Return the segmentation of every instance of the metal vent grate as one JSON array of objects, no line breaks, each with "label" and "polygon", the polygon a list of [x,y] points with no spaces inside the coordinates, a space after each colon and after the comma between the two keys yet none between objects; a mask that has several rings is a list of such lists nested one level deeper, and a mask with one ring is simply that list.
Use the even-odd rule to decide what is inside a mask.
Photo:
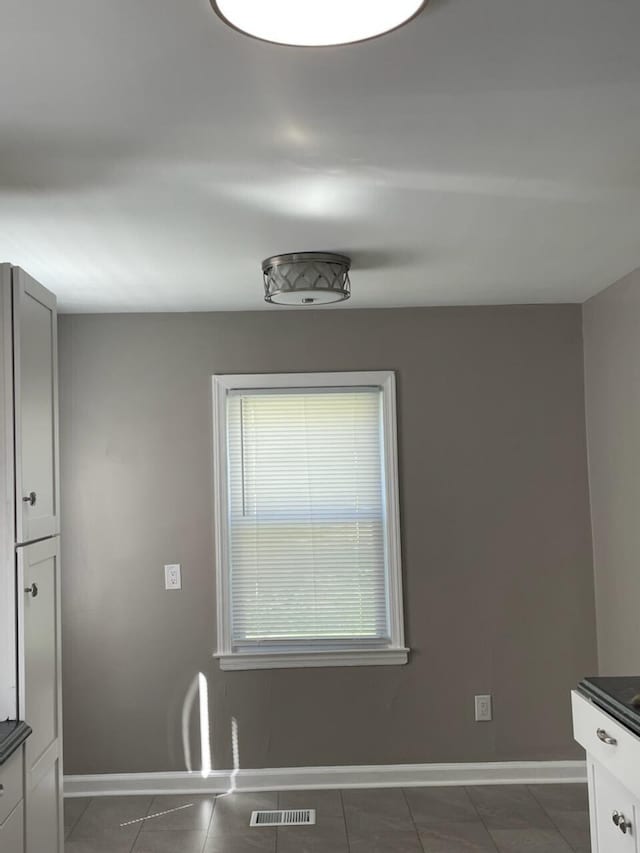
[{"label": "metal vent grate", "polygon": [[250,827],[271,826],[290,826],[315,825],[316,821],[316,811],[313,809],[302,809],[286,810],[256,811],[252,812],[250,823]]}]

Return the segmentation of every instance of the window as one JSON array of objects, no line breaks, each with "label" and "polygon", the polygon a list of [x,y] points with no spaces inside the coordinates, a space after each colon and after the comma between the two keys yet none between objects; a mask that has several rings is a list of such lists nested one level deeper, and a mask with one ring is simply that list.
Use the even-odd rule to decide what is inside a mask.
[{"label": "window", "polygon": [[237,669],[406,663],[408,651],[404,646],[398,508],[395,396],[395,380],[392,372],[234,375],[213,376],[216,540],[218,617],[218,655],[223,669]]}]

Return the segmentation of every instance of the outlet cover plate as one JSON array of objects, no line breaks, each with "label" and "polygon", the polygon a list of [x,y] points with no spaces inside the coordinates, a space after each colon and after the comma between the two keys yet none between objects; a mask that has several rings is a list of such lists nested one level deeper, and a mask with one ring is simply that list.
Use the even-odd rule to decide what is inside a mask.
[{"label": "outlet cover plate", "polygon": [[165,590],[181,590],[181,564],[168,564],[164,566],[165,580]]}]

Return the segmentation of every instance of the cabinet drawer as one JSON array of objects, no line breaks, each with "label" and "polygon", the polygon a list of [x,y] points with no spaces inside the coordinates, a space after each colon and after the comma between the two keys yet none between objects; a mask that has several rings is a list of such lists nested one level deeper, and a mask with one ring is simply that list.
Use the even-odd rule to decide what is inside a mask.
[{"label": "cabinet drawer", "polygon": [[0,826],[0,850],[4,853],[24,853],[24,818],[23,803],[21,802],[12,812]]},{"label": "cabinet drawer", "polygon": [[628,730],[607,713],[574,690],[572,697],[574,737],[584,748],[591,757],[610,772],[635,798],[640,800],[640,739]]},{"label": "cabinet drawer", "polygon": [[592,783],[598,851],[602,853],[638,853],[638,836],[637,832],[638,804],[633,795],[625,788],[606,770],[595,762],[589,761],[589,770]]},{"label": "cabinet drawer", "polygon": [[0,791],[0,824],[2,824],[18,803],[23,797],[23,747],[20,747],[0,768],[0,784],[2,787]]}]

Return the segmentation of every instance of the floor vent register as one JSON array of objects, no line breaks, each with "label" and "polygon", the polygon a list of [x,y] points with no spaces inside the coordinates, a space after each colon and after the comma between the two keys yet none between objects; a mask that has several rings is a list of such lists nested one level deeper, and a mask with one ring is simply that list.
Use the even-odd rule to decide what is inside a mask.
[{"label": "floor vent register", "polygon": [[283,810],[270,810],[253,811],[251,815],[250,827],[299,826],[307,826],[316,824],[316,811],[313,809],[285,809]]}]

